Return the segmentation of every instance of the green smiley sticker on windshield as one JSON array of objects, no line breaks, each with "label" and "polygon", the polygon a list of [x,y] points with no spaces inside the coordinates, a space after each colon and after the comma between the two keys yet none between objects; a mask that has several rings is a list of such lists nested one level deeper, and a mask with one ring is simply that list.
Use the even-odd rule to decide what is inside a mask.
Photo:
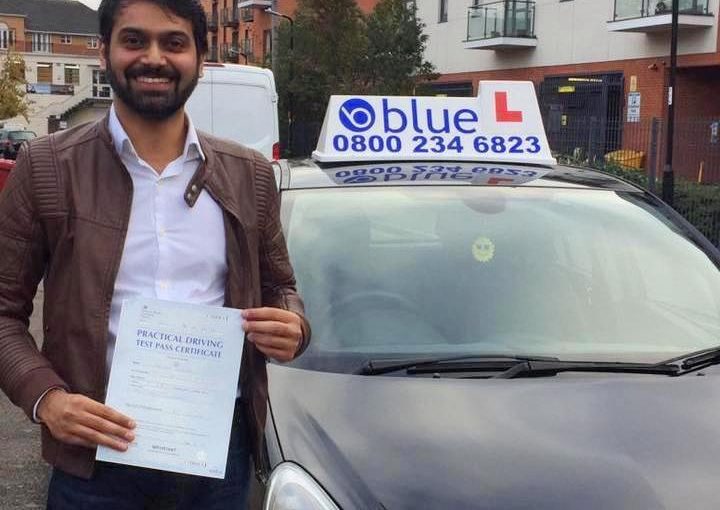
[{"label": "green smiley sticker on windshield", "polygon": [[475,240],[472,246],[472,253],[475,259],[480,262],[485,263],[490,261],[494,258],[495,250],[495,246],[491,239],[484,237],[480,237]]}]

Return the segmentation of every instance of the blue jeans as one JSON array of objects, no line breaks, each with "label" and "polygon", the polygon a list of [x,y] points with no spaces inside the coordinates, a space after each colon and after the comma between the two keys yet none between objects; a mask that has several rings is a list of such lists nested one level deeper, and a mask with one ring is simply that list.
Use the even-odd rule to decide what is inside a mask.
[{"label": "blue jeans", "polygon": [[89,481],[54,469],[49,485],[47,510],[200,510],[244,510],[247,506],[250,478],[250,453],[247,436],[247,427],[239,401],[236,407],[230,442],[225,478],[220,479],[192,476],[102,462],[97,462],[93,477]]}]

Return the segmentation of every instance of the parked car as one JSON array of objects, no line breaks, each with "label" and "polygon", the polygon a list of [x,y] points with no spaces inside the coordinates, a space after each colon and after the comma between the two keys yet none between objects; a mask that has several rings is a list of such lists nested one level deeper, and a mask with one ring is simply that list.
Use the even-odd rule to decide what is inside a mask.
[{"label": "parked car", "polygon": [[4,159],[15,159],[18,151],[21,144],[38,136],[35,132],[27,130],[0,130],[0,150]]},{"label": "parked car", "polygon": [[[313,331],[311,346],[292,364],[269,363],[267,455],[260,467],[265,482],[265,509],[565,509],[707,509],[717,507],[716,482],[720,475],[720,441],[715,440],[720,383],[720,253],[697,230],[654,195],[620,179],[587,169],[548,164],[547,141],[531,120],[540,116],[526,95],[516,128],[500,123],[498,111],[513,112],[508,102],[497,101],[494,117],[483,91],[496,95],[503,85],[480,83],[479,109],[446,100],[410,102],[410,98],[338,98],[329,112],[314,160],[280,162],[281,213],[288,247]],[[470,119],[461,109],[478,111],[483,134],[472,133],[469,120],[441,135],[399,133],[424,117],[423,105],[430,105],[428,118]],[[393,135],[392,151],[370,151],[370,143],[387,145]],[[416,152],[417,146],[436,147],[443,143],[447,150]],[[345,149],[344,136],[357,150]],[[448,148],[451,144],[466,147],[460,152]],[[351,118],[357,131],[346,129]]]}]

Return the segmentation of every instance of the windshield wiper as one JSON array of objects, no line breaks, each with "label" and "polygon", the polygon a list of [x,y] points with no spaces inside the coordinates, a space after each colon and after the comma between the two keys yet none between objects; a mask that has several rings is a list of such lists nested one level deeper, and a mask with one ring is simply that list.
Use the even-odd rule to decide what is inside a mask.
[{"label": "windshield wiper", "polygon": [[720,346],[719,346],[691,352],[684,355],[667,360],[657,364],[657,366],[671,366],[676,367],[678,371],[678,375],[682,375],[688,372],[714,365],[720,363]]},{"label": "windshield wiper", "polygon": [[464,373],[500,372],[492,377],[506,379],[521,377],[538,377],[553,376],[562,372],[626,373],[666,375],[671,376],[678,375],[680,369],[677,365],[669,364],[626,363],[620,362],[593,362],[565,361],[554,357],[498,355],[468,355],[464,356],[441,358],[421,358],[409,360],[371,360],[365,363],[357,373],[365,375],[379,375],[406,370],[408,375]]},{"label": "windshield wiper", "polygon": [[529,361],[519,363],[502,373],[498,374],[495,378],[506,379],[521,377],[534,377],[553,376],[559,373],[566,372],[616,373],[651,374],[673,376],[678,375],[679,368],[673,365],[615,362],[599,362],[593,361],[589,362],[569,361]]},{"label": "windshield wiper", "polygon": [[482,355],[467,355],[448,357],[424,357],[401,359],[396,358],[386,359],[372,359],[365,362],[355,373],[362,375],[380,375],[410,369],[418,370],[424,367],[433,367],[435,372],[439,369],[449,369],[453,371],[460,371],[463,367],[471,366],[477,370],[481,364],[489,372],[499,368],[506,369],[513,366],[519,362],[528,361],[545,361],[558,360],[552,357],[494,354],[486,354]]}]

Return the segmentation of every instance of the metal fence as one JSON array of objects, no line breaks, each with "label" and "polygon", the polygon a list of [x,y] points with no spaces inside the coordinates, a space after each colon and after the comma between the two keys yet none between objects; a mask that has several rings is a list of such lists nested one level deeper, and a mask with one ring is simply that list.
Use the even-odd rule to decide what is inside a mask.
[{"label": "metal fence", "polygon": [[[560,161],[590,166],[618,174],[656,193],[660,193],[666,157],[665,127],[661,119],[650,119],[630,123],[623,120],[611,121],[590,118],[573,123],[563,121],[553,129],[548,129],[548,136],[551,148]],[[675,123],[673,168],[675,179],[673,207],[706,235],[715,245],[720,246],[720,121],[716,119],[680,119]]]}]

